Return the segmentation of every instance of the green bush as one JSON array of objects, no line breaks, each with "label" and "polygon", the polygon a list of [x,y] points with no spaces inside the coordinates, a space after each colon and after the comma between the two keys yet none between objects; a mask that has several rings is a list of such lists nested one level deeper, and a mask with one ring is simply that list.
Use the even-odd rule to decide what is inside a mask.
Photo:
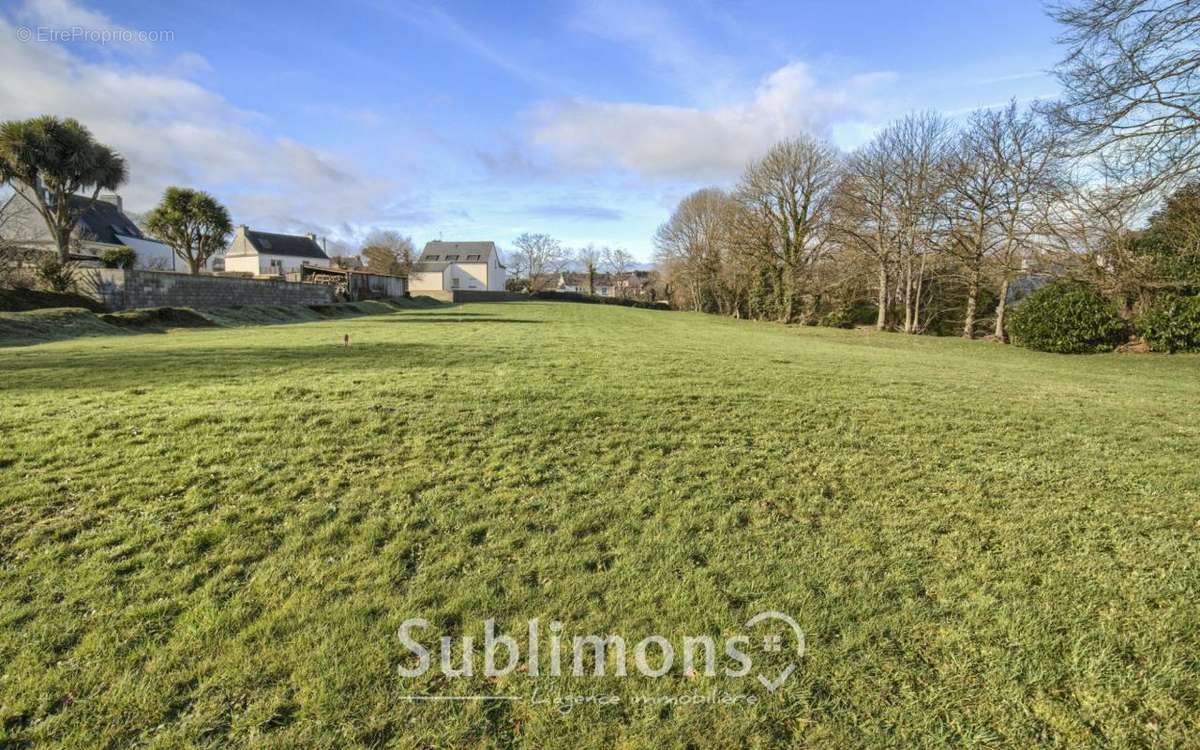
[{"label": "green bush", "polygon": [[117,269],[117,268],[129,270],[133,268],[136,262],[136,253],[132,248],[126,247],[122,247],[104,250],[100,255],[100,259],[106,268]]},{"label": "green bush", "polygon": [[46,290],[57,293],[64,293],[72,291],[75,286],[75,265],[71,262],[62,262],[57,258],[49,258],[38,265],[36,274],[39,282]]},{"label": "green bush", "polygon": [[1151,306],[1139,317],[1137,324],[1140,334],[1153,351],[1178,352],[1200,351],[1200,296],[1185,297],[1173,294],[1165,294],[1158,297]]},{"label": "green bush", "polygon": [[1055,282],[1036,291],[1013,310],[1008,322],[1008,333],[1014,344],[1037,350],[1060,353],[1094,353],[1110,351],[1128,338],[1128,325],[1119,315],[1114,305],[1092,287],[1068,282]]}]

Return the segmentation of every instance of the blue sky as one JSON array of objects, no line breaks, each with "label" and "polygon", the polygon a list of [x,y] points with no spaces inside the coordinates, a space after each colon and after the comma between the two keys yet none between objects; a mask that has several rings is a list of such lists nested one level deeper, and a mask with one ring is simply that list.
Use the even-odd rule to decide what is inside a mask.
[{"label": "blue sky", "polygon": [[[398,228],[420,244],[429,239],[495,239],[505,248],[522,231],[548,232],[572,246],[591,242],[624,246],[644,261],[652,256],[652,233],[686,192],[708,184],[732,185],[744,163],[780,138],[807,129],[851,150],[894,117],[919,108],[960,116],[974,108],[1055,95],[1056,30],[1039,1],[811,2],[466,2],[426,4],[357,0],[305,8],[286,2],[74,2],[67,0],[0,2],[0,119],[48,113],[77,116],[129,158],[133,172],[125,200],[134,210],[148,209],[169,183],[209,189],[230,207],[237,222],[275,231],[314,231],[355,244],[372,227]],[[158,41],[21,40],[21,28],[106,30],[158,34]]]}]

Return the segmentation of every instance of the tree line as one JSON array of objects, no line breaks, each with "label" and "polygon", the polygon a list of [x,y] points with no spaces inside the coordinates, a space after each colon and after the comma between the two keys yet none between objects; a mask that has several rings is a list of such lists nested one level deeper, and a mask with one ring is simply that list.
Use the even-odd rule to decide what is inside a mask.
[{"label": "tree line", "polygon": [[[1014,287],[1040,275],[1074,280],[1097,288],[1129,318],[1163,292],[1195,293],[1200,241],[1199,189],[1189,183],[1200,164],[1200,95],[1195,84],[1200,17],[1177,4],[1139,0],[1098,0],[1057,9],[1069,52],[1058,72],[1065,93],[1062,100],[1034,107],[1008,106],[977,111],[958,124],[932,112],[911,114],[892,123],[848,155],[821,138],[803,134],[780,142],[747,166],[733,189],[705,188],[685,197],[655,235],[656,260],[674,305],[685,309],[790,323],[863,324],[910,333],[989,334],[1003,341]],[[1160,208],[1143,229],[1156,202]]]}]

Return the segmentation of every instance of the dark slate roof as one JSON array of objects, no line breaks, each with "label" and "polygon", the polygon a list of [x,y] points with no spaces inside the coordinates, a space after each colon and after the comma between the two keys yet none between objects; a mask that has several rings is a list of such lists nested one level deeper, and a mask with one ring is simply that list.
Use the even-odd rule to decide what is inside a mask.
[{"label": "dark slate roof", "polygon": [[116,245],[122,244],[118,238],[117,234],[144,240],[144,235],[132,220],[113,204],[98,199],[88,207],[91,198],[77,195],[70,198],[72,207],[83,210],[79,220],[78,231],[81,239]]},{"label": "dark slate roof", "polygon": [[[428,242],[423,249],[417,263],[423,265],[430,263],[447,263],[446,255],[457,256],[451,262],[460,264],[477,263],[487,263],[492,255],[496,255],[498,263],[503,267],[499,257],[499,252],[494,242],[490,241],[462,241],[458,242],[437,240]],[[468,256],[479,256],[469,261]],[[440,269],[420,269],[424,270],[442,270]]]},{"label": "dark slate roof", "polygon": [[277,255],[328,260],[329,258],[316,241],[311,237],[270,233],[251,230],[246,230],[246,237],[260,254]]}]

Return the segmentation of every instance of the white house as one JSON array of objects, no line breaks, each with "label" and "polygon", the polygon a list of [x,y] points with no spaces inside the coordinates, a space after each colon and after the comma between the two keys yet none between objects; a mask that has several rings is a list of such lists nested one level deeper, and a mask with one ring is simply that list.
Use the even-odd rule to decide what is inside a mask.
[{"label": "white house", "polygon": [[[188,271],[187,263],[176,256],[170,247],[144,235],[137,225],[123,210],[123,200],[117,194],[103,194],[93,201],[90,196],[72,195],[69,199],[72,210],[79,212],[79,220],[72,234],[73,244],[72,257],[77,261],[100,263],[99,258],[107,250],[125,247],[133,249],[136,256],[135,267],[145,269]],[[0,221],[7,235],[28,247],[53,253],[56,249],[46,224],[26,195],[33,197],[28,186],[17,185],[12,195],[0,207]]]},{"label": "white house", "polygon": [[317,242],[314,234],[300,236],[262,232],[250,229],[245,225],[239,225],[223,259],[224,271],[229,272],[251,273],[257,275],[279,275],[291,272],[299,272],[304,265],[329,268],[333,264]]},{"label": "white house", "polygon": [[490,241],[453,242],[432,241],[426,244],[409,275],[409,291],[413,294],[432,291],[472,290],[505,292],[506,271],[495,243]]}]

